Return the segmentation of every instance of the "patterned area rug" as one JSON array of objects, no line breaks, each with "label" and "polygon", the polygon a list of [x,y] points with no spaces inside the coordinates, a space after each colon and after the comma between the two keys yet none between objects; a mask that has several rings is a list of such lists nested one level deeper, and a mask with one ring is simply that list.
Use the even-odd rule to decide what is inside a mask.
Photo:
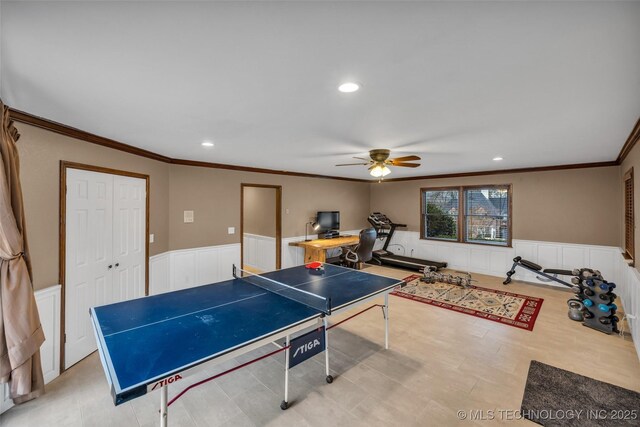
[{"label": "patterned area rug", "polygon": [[436,306],[531,331],[534,326],[537,317],[543,303],[543,299],[512,293],[474,286],[466,288],[452,284],[442,283],[427,284],[419,280],[420,275],[411,275],[403,280],[408,284],[400,289],[395,290],[392,294],[401,297]]}]

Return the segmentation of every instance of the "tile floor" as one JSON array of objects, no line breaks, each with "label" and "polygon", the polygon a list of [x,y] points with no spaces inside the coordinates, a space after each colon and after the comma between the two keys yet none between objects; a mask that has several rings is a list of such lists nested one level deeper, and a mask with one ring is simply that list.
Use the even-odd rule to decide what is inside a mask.
[{"label": "tile floor", "polygon": [[[283,412],[279,407],[283,392],[284,355],[279,354],[190,391],[169,408],[169,426],[437,426],[489,424],[534,425],[527,421],[462,421],[457,418],[457,410],[483,410],[520,409],[529,362],[533,359],[640,392],[640,362],[631,341],[590,330],[567,318],[566,301],[571,294],[561,289],[553,289],[514,282],[508,290],[546,299],[534,329],[530,332],[396,297],[390,296],[391,348],[384,351],[384,323],[379,310],[372,310],[330,331],[331,369],[336,380],[330,386],[324,379],[324,358],[321,354],[290,371],[290,408]],[[113,405],[98,355],[94,353],[49,384],[43,397],[11,409],[0,417],[0,426],[158,426],[159,393],[151,393],[117,407]],[[189,377],[170,389],[170,397],[184,386],[271,350],[269,346],[219,366],[211,366],[197,376]],[[504,289],[500,278],[474,275],[480,286]],[[368,271],[400,278],[407,276],[410,272],[380,267],[368,267]]]}]

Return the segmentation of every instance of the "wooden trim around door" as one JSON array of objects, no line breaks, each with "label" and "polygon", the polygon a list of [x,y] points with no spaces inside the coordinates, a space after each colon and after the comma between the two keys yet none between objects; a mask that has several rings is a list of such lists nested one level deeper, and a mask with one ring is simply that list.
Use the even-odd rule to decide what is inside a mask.
[{"label": "wooden trim around door", "polygon": [[146,180],[146,207],[145,230],[145,295],[149,295],[149,252],[150,210],[150,179],[149,175],[142,174],[103,167],[60,160],[59,218],[59,283],[61,286],[61,317],[60,326],[61,330],[60,337],[60,373],[64,372],[65,352],[65,343],[66,341],[65,330],[66,301],[65,296],[66,262],[66,199],[67,187],[66,177],[67,169],[76,169],[115,175],[125,176],[142,179]]},{"label": "wooden trim around door", "polygon": [[240,267],[244,268],[244,244],[243,240],[244,228],[244,191],[245,187],[268,188],[276,189],[276,265],[276,269],[281,269],[282,235],[282,186],[277,185],[257,184],[253,184],[241,183],[240,208],[240,232],[241,254],[241,260]]}]

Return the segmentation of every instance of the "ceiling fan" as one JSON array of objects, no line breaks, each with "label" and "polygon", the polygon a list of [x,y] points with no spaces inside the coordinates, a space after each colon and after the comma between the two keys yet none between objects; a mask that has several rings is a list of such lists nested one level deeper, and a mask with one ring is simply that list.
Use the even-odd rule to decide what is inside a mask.
[{"label": "ceiling fan", "polygon": [[390,150],[386,149],[373,149],[369,151],[370,159],[359,157],[353,157],[356,159],[363,160],[367,163],[361,163],[339,164],[335,166],[369,165],[370,174],[375,177],[382,179],[382,177],[388,175],[391,171],[388,166],[409,167],[415,168],[421,165],[418,163],[407,163],[410,161],[417,161],[422,159],[419,156],[413,155],[389,159]]}]

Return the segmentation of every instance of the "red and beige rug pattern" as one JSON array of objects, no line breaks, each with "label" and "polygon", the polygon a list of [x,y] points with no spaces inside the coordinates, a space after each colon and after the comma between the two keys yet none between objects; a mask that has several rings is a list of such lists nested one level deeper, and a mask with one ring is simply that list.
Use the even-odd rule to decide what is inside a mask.
[{"label": "red and beige rug pattern", "polygon": [[417,275],[410,275],[403,280],[407,283],[404,287],[393,290],[392,295],[405,298],[454,311],[497,322],[507,325],[532,331],[544,299],[475,286],[471,286],[467,288],[451,284],[443,283],[428,284],[419,280],[421,276]]}]

